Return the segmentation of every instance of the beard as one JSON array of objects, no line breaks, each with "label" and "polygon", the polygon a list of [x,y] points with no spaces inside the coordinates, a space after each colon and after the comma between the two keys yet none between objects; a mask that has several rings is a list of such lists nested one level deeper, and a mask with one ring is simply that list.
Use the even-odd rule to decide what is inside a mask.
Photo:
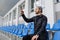
[{"label": "beard", "polygon": [[39,12],[36,12],[36,14],[39,14]]}]

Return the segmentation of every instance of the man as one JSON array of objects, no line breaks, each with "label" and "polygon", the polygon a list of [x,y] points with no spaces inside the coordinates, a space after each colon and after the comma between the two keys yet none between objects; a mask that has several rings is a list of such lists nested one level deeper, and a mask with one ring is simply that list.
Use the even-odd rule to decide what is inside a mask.
[{"label": "man", "polygon": [[23,40],[47,40],[48,39],[48,35],[46,34],[48,34],[46,30],[47,21],[47,17],[42,14],[42,7],[36,7],[35,12],[36,14],[37,15],[29,19],[25,17],[24,12],[25,11],[21,10],[21,14],[24,20],[29,23],[30,22],[34,22],[34,34],[25,36],[24,38],[23,36]]}]

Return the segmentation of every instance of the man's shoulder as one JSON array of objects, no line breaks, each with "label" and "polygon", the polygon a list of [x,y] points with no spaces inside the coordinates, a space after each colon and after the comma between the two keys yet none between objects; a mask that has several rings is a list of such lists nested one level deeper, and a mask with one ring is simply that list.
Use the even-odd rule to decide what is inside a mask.
[{"label": "man's shoulder", "polygon": [[44,19],[48,19],[47,18],[44,14],[43,17]]}]

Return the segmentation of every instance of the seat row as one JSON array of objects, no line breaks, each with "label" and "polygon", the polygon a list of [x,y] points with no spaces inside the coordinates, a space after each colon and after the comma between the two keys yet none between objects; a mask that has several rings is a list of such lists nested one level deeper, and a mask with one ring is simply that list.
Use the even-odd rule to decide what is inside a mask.
[{"label": "seat row", "polygon": [[32,22],[30,23],[27,24],[29,25],[21,24],[16,25],[18,26],[12,25],[12,26],[0,27],[0,30],[13,34],[14,35],[18,35],[16,36],[22,37],[26,35],[34,34],[34,23]]},{"label": "seat row", "polygon": [[[34,23],[33,22],[29,23],[28,24],[28,25],[23,24],[19,24],[16,26],[17,25],[7,26],[0,27],[0,30],[10,33],[14,35],[16,35],[20,37],[22,37],[26,35],[34,34]],[[60,40],[59,36],[60,38],[59,34],[60,36],[60,20],[59,20],[55,23],[54,23],[52,28],[50,28],[50,24],[47,24],[46,29],[46,30],[53,31],[57,31],[54,33],[53,40],[57,40],[55,39]]]}]

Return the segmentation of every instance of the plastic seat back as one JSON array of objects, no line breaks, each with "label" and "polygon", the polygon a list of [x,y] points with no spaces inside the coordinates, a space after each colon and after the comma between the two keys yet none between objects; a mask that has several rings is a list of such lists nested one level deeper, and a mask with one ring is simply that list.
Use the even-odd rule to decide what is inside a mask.
[{"label": "plastic seat back", "polygon": [[60,40],[60,31],[56,31],[54,35],[54,36],[53,40]]}]

